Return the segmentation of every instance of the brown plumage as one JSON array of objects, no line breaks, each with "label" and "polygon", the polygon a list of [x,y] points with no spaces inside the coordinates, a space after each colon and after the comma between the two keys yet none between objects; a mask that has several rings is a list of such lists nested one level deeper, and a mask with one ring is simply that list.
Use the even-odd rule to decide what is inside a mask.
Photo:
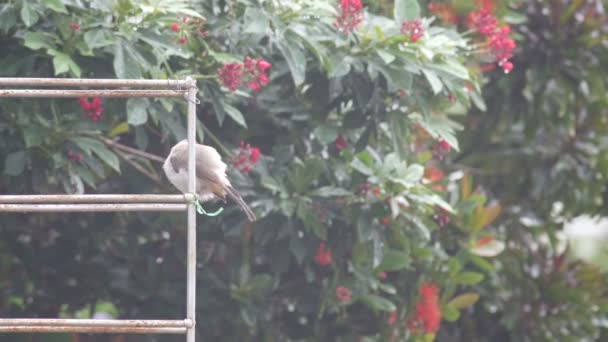
[{"label": "brown plumage", "polygon": [[[195,148],[196,160],[196,191],[201,201],[205,201],[213,199],[220,199],[226,202],[226,197],[229,197],[236,202],[245,213],[250,221],[255,221],[256,217],[252,210],[244,201],[242,197],[232,186],[226,175],[226,170],[227,166],[222,160],[218,152],[212,147],[200,144],[196,144]],[[182,140],[173,147],[163,166],[166,175],[170,182],[179,190],[184,193],[188,193],[188,145],[187,140]]]}]

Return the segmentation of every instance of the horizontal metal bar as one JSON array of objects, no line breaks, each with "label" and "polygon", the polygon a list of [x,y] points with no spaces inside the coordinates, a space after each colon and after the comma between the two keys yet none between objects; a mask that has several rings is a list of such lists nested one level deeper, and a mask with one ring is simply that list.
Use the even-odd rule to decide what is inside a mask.
[{"label": "horizontal metal bar", "polygon": [[57,90],[40,90],[18,89],[0,89],[0,97],[46,98],[66,98],[89,97],[110,97],[115,98],[138,97],[184,97],[186,92],[182,90],[105,90],[101,89],[95,90],[77,90],[73,89]]},{"label": "horizontal metal bar", "polygon": [[0,78],[0,86],[71,86],[94,87],[127,87],[150,88],[162,87],[171,88],[184,87],[188,85],[186,80],[164,80],[158,79],[154,80],[134,79],[81,79],[59,78]]},{"label": "horizontal metal bar", "polygon": [[127,333],[150,334],[185,334],[188,329],[184,327],[181,328],[177,327],[99,327],[71,326],[0,326],[0,333],[66,333],[70,332],[75,333]]},{"label": "horizontal metal bar", "polygon": [[182,203],[144,203],[140,204],[134,203],[108,204],[102,204],[0,204],[0,212],[108,212],[131,211],[183,211],[187,209],[188,204]]},{"label": "horizontal metal bar", "polygon": [[194,200],[194,196],[190,194],[92,194],[78,195],[56,194],[50,195],[0,195],[0,203],[8,204],[19,203],[184,203]]},{"label": "horizontal metal bar", "polygon": [[6,319],[2,318],[0,321],[0,326],[42,326],[46,325],[75,326],[86,326],[109,327],[187,327],[191,323],[188,319],[176,320],[135,320],[97,319],[68,319],[46,318],[12,318]]}]

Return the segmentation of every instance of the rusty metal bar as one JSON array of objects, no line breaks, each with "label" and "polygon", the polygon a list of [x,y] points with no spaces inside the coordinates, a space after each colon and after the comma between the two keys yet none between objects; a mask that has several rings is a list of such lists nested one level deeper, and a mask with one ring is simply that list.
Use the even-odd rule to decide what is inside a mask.
[{"label": "rusty metal bar", "polygon": [[193,194],[93,194],[77,195],[53,194],[51,195],[0,195],[0,204],[31,203],[184,203],[194,200]]},{"label": "rusty metal bar", "polygon": [[42,326],[49,325],[72,326],[86,326],[109,327],[188,327],[190,323],[186,320],[131,320],[101,319],[69,319],[47,318],[24,318],[8,319],[2,318],[0,321],[0,326]]},{"label": "rusty metal bar", "polygon": [[75,333],[127,333],[150,334],[184,334],[189,330],[185,327],[116,327],[66,326],[57,326],[54,325],[50,326],[0,326],[0,333],[66,333],[70,332]]},{"label": "rusty metal bar", "polygon": [[[187,310],[186,317],[192,321],[192,326],[187,331],[187,342],[195,342],[196,324],[196,212],[193,203],[188,206],[187,219],[188,224],[187,243]],[[195,173],[196,157],[195,153],[196,137],[196,106],[197,94],[196,81],[189,77],[185,80],[188,82],[188,90],[187,99],[188,103],[187,118],[188,160],[188,192],[191,194],[196,194],[196,180]]]},{"label": "rusty metal bar", "polygon": [[172,90],[114,90],[116,89],[108,90],[103,89],[95,90],[77,90],[73,89],[57,90],[41,90],[19,89],[0,89],[0,98],[4,97],[7,98],[15,97],[26,98],[67,98],[90,97],[109,97],[113,98],[142,97],[183,97],[186,91]]},{"label": "rusty metal bar", "polygon": [[188,204],[184,203],[129,203],[109,204],[104,203],[100,204],[0,204],[0,212],[19,212],[23,213],[28,212],[102,212],[137,211],[184,211],[188,208]]},{"label": "rusty metal bar", "polygon": [[164,87],[173,89],[183,87],[187,85],[187,80],[166,80],[158,79],[154,80],[134,79],[80,79],[58,78],[0,78],[0,86],[69,86],[92,87],[127,87],[150,88],[160,88]]}]

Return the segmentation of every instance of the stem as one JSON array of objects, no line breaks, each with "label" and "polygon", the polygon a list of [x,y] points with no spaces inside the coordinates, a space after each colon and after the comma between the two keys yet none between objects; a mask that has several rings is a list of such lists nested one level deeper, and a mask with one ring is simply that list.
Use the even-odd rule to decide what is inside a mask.
[{"label": "stem", "polygon": [[121,144],[116,141],[106,138],[102,136],[97,136],[97,138],[107,145],[126,152],[154,161],[161,163],[163,163],[164,159],[156,155],[149,153]]},{"label": "stem", "polygon": [[230,150],[223,145],[220,141],[205,125],[206,124],[201,123],[201,124],[206,135],[208,135],[215,144],[217,144],[220,149],[230,158],[234,158],[235,156]]}]

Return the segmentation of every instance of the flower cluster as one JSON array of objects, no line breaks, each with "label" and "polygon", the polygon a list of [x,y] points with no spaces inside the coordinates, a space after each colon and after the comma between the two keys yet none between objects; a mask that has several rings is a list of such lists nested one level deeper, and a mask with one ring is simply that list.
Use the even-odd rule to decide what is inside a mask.
[{"label": "flower cluster", "polygon": [[68,157],[70,161],[78,163],[81,162],[83,157],[82,154],[79,154],[74,151],[70,149],[68,152]]},{"label": "flower cluster", "polygon": [[325,244],[324,242],[320,242],[315,256],[314,259],[317,264],[321,266],[325,266],[329,265],[332,261],[332,258],[330,250],[325,248]]},{"label": "flower cluster", "polygon": [[232,162],[232,166],[236,168],[245,173],[249,172],[252,166],[253,166],[257,163],[259,159],[260,151],[258,147],[253,147],[249,144],[245,144],[242,140],[239,146],[239,150],[237,155]]},{"label": "flower cluster", "polygon": [[242,74],[241,70],[242,68],[241,64],[237,63],[229,63],[223,65],[218,71],[218,76],[221,84],[228,88],[230,91],[234,92],[241,85],[242,79]]},{"label": "flower cluster", "polygon": [[512,56],[512,52],[516,46],[515,41],[509,38],[510,28],[508,25],[502,27],[498,27],[496,18],[485,8],[481,7],[478,11],[471,13],[471,18],[476,31],[488,39],[488,47],[495,60],[505,73],[509,73],[513,69],[513,65],[509,60]]},{"label": "flower cluster", "polygon": [[408,330],[418,333],[425,332],[423,333],[433,334],[438,330],[441,318],[441,313],[439,304],[438,289],[436,284],[424,282],[419,289],[419,299],[415,306],[414,316],[408,320],[407,324]]},{"label": "flower cluster", "polygon": [[408,21],[403,21],[400,32],[404,35],[409,36],[410,42],[414,43],[418,41],[424,34],[424,30],[421,23],[418,19]]},{"label": "flower cluster", "polygon": [[363,16],[361,0],[341,0],[339,7],[339,16],[333,24],[338,30],[347,34],[353,31],[363,20]]},{"label": "flower cluster", "polygon": [[75,31],[80,30],[80,26],[81,27],[79,23],[75,22],[69,22],[68,26],[71,30]]},{"label": "flower cluster", "polygon": [[189,18],[185,16],[181,18],[181,24],[177,22],[172,23],[169,25],[169,29],[174,32],[178,33],[178,42],[181,44],[185,44],[187,41],[186,35],[187,29],[186,31],[186,26],[189,20]]},{"label": "flower cluster", "polygon": [[103,113],[103,108],[99,97],[96,97],[90,102],[83,98],[80,98],[77,100],[79,103],[83,112],[93,121],[99,121]]},{"label": "flower cluster", "polygon": [[432,150],[433,156],[435,156],[437,159],[442,160],[445,156],[451,150],[451,146],[448,144],[446,140],[442,139],[441,139],[432,146]]},{"label": "flower cluster", "polygon": [[254,59],[247,56],[242,64],[240,63],[229,63],[225,64],[217,71],[220,82],[223,85],[233,92],[243,83],[243,79],[246,79],[246,84],[251,90],[255,92],[260,90],[262,86],[268,84],[268,77],[267,72],[271,67],[270,63],[260,58]]},{"label": "flower cluster", "polygon": [[244,73],[249,79],[246,84],[251,90],[255,92],[260,90],[262,86],[268,84],[268,77],[266,73],[268,69],[270,69],[271,65],[270,63],[260,58],[256,59],[253,59],[247,56],[244,61],[243,66]]},{"label": "flower cluster", "polygon": [[343,303],[349,301],[351,297],[351,292],[348,288],[341,286],[337,286],[336,289],[335,295],[338,300],[339,301]]}]

